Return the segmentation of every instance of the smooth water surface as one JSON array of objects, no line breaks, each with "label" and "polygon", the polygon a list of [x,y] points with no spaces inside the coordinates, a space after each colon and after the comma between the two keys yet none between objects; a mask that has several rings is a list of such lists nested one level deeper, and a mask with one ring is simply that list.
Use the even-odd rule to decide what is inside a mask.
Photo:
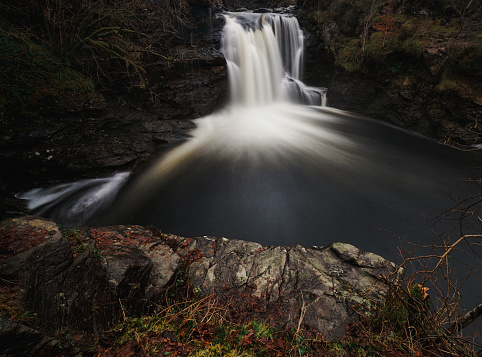
[{"label": "smooth water surface", "polygon": [[312,108],[278,104],[269,108],[250,110],[241,108],[229,114],[229,124],[223,113],[197,120],[191,139],[166,155],[149,169],[126,185],[107,215],[106,220],[156,225],[164,231],[187,236],[211,235],[255,241],[268,245],[324,245],[334,241],[350,242],[362,249],[383,254],[394,245],[395,238],[385,231],[419,242],[433,237],[432,229],[452,229],[451,223],[444,226],[439,222],[434,226],[431,220],[454,205],[457,199],[477,194],[480,186],[467,180],[478,173],[470,167],[480,157],[456,151],[423,138],[365,118],[328,108]]}]

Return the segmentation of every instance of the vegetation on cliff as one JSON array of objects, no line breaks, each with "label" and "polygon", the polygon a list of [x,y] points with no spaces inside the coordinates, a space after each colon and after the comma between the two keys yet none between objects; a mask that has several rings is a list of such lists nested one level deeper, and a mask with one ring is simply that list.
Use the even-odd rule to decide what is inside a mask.
[{"label": "vegetation on cliff", "polygon": [[[473,88],[476,81],[482,77],[482,47],[480,39],[482,7],[479,3],[468,0],[448,0],[428,1],[366,0],[361,1],[339,0],[330,1],[305,1],[302,5],[311,7],[314,11],[310,12],[311,21],[317,30],[317,34],[325,39],[325,47],[334,58],[336,64],[348,71],[381,71],[380,75],[407,73],[418,65],[426,65],[432,74],[439,76],[441,80],[471,81]],[[471,92],[466,93],[478,101],[482,100],[480,87],[475,86]],[[468,90],[463,87],[459,90]],[[423,58],[425,52],[429,53]]]},{"label": "vegetation on cliff", "polygon": [[[195,15],[194,9],[211,9],[221,4],[211,1],[195,1],[177,0],[168,2],[135,0],[109,1],[82,0],[74,4],[65,0],[37,1],[30,0],[8,1],[0,3],[0,62],[6,70],[0,75],[0,116],[4,123],[18,114],[35,114],[39,109],[58,108],[61,112],[71,108],[97,107],[103,103],[103,98],[95,93],[123,95],[147,91],[146,98],[157,100],[164,95],[154,88],[145,73],[145,65],[161,61],[171,62],[182,56],[174,47],[188,42],[194,27],[207,27],[207,19]],[[403,120],[377,105],[363,112],[438,138],[460,137],[464,143],[476,144],[480,135],[478,123],[482,98],[482,84],[481,6],[479,2],[468,0],[432,0],[428,1],[394,0],[328,0],[306,0],[297,2],[300,22],[309,31],[310,41],[320,44],[316,47],[309,46],[309,57],[319,59],[323,57],[340,69],[355,76],[367,76],[375,78],[379,87],[383,87],[391,99],[397,97],[399,102],[419,98],[431,112],[418,115],[412,112],[421,110],[418,106],[409,113],[402,113]],[[280,6],[272,1],[250,2],[226,1],[223,5],[230,10],[243,6]],[[392,105],[394,112],[403,112],[403,104]],[[456,98],[461,98],[458,105],[444,104]],[[432,104],[429,96],[439,96]],[[281,5],[295,4],[290,0]]]},{"label": "vegetation on cliff", "polygon": [[220,295],[215,293],[205,296],[186,291],[184,297],[171,300],[167,297],[165,304],[159,305],[154,313],[140,317],[125,317],[123,321],[99,337],[94,347],[97,356],[116,356],[120,355],[213,357],[218,356],[246,357],[263,356],[326,356],[330,357],[365,356],[444,356],[448,354],[460,356],[475,356],[474,345],[460,336],[455,336],[444,327],[439,310],[433,308],[433,301],[427,293],[428,288],[419,284],[407,285],[392,285],[385,302],[375,302],[371,305],[352,306],[355,318],[348,326],[346,335],[343,339],[327,340],[320,332],[301,326],[301,320],[282,325],[276,323],[276,318],[284,313],[282,307],[267,305],[266,297],[257,297],[247,294]]},{"label": "vegetation on cliff", "polygon": [[[457,276],[454,262],[457,252],[462,252],[467,264],[476,267],[470,274],[479,274],[481,259],[477,252],[481,235],[466,233],[468,227],[481,227],[475,221],[480,219],[479,210],[481,206],[479,198],[472,198],[452,208],[453,219],[458,219],[461,225],[459,234],[452,237],[448,235],[440,236],[440,243],[424,246],[425,254],[417,255],[401,249],[402,262],[397,268],[404,269],[407,274],[400,280],[394,281],[383,275],[377,277],[389,286],[384,301],[368,300],[351,306],[353,321],[346,326],[346,336],[340,339],[328,340],[321,332],[305,327],[301,322],[306,311],[303,303],[300,318],[281,325],[278,319],[286,312],[281,305],[270,303],[270,295],[254,296],[248,293],[232,294],[212,293],[205,296],[190,288],[188,274],[173,280],[172,289],[150,315],[135,317],[124,316],[124,320],[99,338],[95,347],[98,356],[113,356],[121,353],[174,356],[351,356],[477,356],[481,354],[479,332],[464,335],[463,330],[482,315],[482,306],[481,302],[465,315],[460,315],[462,290],[466,277]],[[186,264],[184,272],[188,271],[190,266]]]},{"label": "vegetation on cliff", "polygon": [[[357,1],[343,0],[319,1],[307,0],[301,3],[301,12],[305,25],[314,36],[310,39],[311,47],[308,54],[316,62],[323,57],[345,73],[344,81],[361,81],[367,78],[371,79],[371,90],[383,92],[384,96],[375,99],[360,95],[365,106],[363,113],[447,142],[453,141],[466,144],[477,144],[480,139],[480,106],[482,102],[482,44],[480,36],[482,28],[482,7],[480,2],[468,0],[436,0],[432,1],[368,0]],[[351,92],[344,95],[357,95]]]},{"label": "vegetation on cliff", "polygon": [[23,34],[9,28],[6,23],[2,23],[0,29],[0,60],[3,65],[0,77],[0,122],[6,122],[19,109],[23,110],[22,114],[27,115],[29,109],[36,106],[44,109],[71,110],[78,106],[88,105],[101,100],[95,91],[92,80],[88,77],[75,70],[57,57],[50,51],[34,42]]},{"label": "vegetation on cliff", "polygon": [[3,70],[0,76],[0,116],[3,122],[9,120],[19,111],[35,110],[45,106],[58,107],[62,110],[91,105],[103,99],[93,91],[107,87],[122,86],[126,90],[147,87],[142,62],[147,56],[165,58],[172,56],[170,49],[181,32],[190,26],[191,16],[187,2],[183,0],[169,2],[133,0],[113,1],[94,1],[86,0],[75,2],[60,0],[33,1],[29,0],[15,1],[6,0],[0,4],[0,62]]}]

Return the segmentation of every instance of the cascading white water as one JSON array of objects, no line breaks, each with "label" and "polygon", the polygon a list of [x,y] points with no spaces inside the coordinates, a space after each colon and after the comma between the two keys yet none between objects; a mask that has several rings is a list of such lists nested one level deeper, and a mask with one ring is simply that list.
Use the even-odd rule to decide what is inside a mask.
[{"label": "cascading white water", "polygon": [[264,14],[262,17],[263,26],[266,26],[263,24],[270,24],[275,34],[278,44],[285,72],[289,76],[297,80],[301,80],[303,65],[304,43],[304,38],[303,33],[299,26],[297,19],[291,16],[279,16],[268,14]]},{"label": "cascading white water", "polygon": [[[286,101],[290,101],[319,106],[325,97],[326,89],[306,87],[301,81],[303,48],[303,35],[296,18],[271,14],[233,13],[225,16],[225,23],[221,47],[226,59],[231,93],[231,103],[226,109],[207,117],[195,120],[197,127],[192,133],[191,139],[165,156],[163,160],[145,173],[127,192],[137,191],[135,200],[139,205],[146,198],[143,193],[148,192],[150,186],[155,185],[169,177],[183,161],[190,158],[197,150],[212,153],[223,152],[234,162],[238,160],[249,160],[251,165],[257,165],[270,156],[273,160],[281,148],[289,150],[295,149],[313,153],[320,149],[319,142],[324,144],[349,142],[327,130],[313,130],[308,122],[315,119],[317,114],[305,111],[301,112]],[[49,216],[66,226],[81,225],[109,205],[128,177],[129,173],[120,173],[109,178],[88,180],[58,185],[50,188],[32,190],[17,196],[28,201],[28,207],[37,213]],[[328,154],[333,162],[343,162],[347,155],[337,149]]]},{"label": "cascading white water", "polygon": [[304,104],[320,106],[326,104],[326,88],[308,87],[301,82],[303,59],[304,41],[303,34],[295,17],[270,14],[242,13],[231,13],[225,16],[225,24],[222,43],[222,50],[227,62],[232,104],[251,106],[267,105],[273,102],[290,100]]},{"label": "cascading white water", "polygon": [[38,188],[22,193],[16,194],[17,198],[27,200],[27,207],[40,215],[45,215],[58,220],[63,226],[74,226],[83,224],[87,221],[100,210],[107,208],[113,201],[118,191],[125,183],[129,177],[129,173],[123,172],[104,178],[88,179],[67,183],[62,183],[46,188]]},{"label": "cascading white water", "polygon": [[267,30],[263,31],[259,29],[244,29],[241,24],[228,16],[225,16],[226,20],[223,37],[222,48],[227,64],[232,103],[251,106],[267,104],[281,99],[281,81],[283,73],[281,60],[279,56],[279,50],[272,30]]}]

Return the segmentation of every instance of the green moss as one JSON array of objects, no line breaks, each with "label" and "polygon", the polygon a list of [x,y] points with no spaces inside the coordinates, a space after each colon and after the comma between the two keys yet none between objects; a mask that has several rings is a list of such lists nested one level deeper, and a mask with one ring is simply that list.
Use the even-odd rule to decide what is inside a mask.
[{"label": "green moss", "polygon": [[380,31],[373,31],[367,40],[363,52],[361,42],[358,38],[346,40],[346,45],[339,50],[336,56],[336,64],[349,72],[364,71],[370,68],[381,68],[394,74],[397,74],[405,69],[407,63],[411,61],[415,58],[419,58],[424,52],[426,45],[419,31],[419,24],[408,22],[404,23],[402,19],[396,19],[403,24],[398,30],[388,32]]},{"label": "green moss", "polygon": [[217,343],[219,344],[210,345],[207,347],[190,355],[192,357],[253,357],[257,355],[245,352],[241,352],[237,350],[224,345]]},{"label": "green moss", "polygon": [[[482,72],[482,46],[474,41],[473,36],[467,39],[456,37],[461,29],[458,19],[440,19],[416,17],[400,14],[393,14],[394,22],[397,26],[392,30],[388,31],[377,30],[374,26],[370,28],[370,33],[363,49],[359,34],[349,34],[345,31],[332,39],[335,45],[329,44],[334,50],[336,65],[350,72],[361,71],[369,71],[375,69],[382,69],[386,73],[398,74],[416,66],[421,67],[427,65],[421,59],[427,49],[440,50],[439,54],[449,54],[448,62],[444,57],[432,57],[430,61],[444,61],[444,67],[458,76],[474,77],[479,78]],[[347,14],[338,14],[337,23],[340,29]],[[376,15],[372,21],[375,25],[379,19]]]},{"label": "green moss", "polygon": [[120,346],[121,345],[128,341],[133,340],[153,334],[160,334],[174,328],[160,315],[154,315],[152,316],[147,316],[136,318],[130,318],[119,324],[117,327],[123,333],[120,337],[117,342]]},{"label": "green moss", "polygon": [[65,107],[74,106],[83,103],[88,103],[92,101],[90,97],[94,92],[93,83],[84,76],[68,67],[59,67],[56,71],[52,71],[50,76],[43,81],[37,84],[31,93],[26,99],[27,103],[34,105],[45,100],[48,102],[57,104],[61,107]]},{"label": "green moss", "polygon": [[385,61],[387,53],[392,52],[392,46],[387,43],[387,37],[384,33],[380,32],[376,32],[371,35],[369,40],[366,45],[366,55],[368,58],[376,63],[380,63]]},{"label": "green moss", "polygon": [[361,55],[360,41],[355,39],[351,39],[340,52],[336,58],[336,65],[343,67],[346,71],[351,72],[356,71],[360,69],[360,53]]},{"label": "green moss", "polygon": [[471,80],[470,78],[463,76],[459,76],[453,73],[445,71],[438,85],[436,85],[435,90],[439,92],[451,92],[456,93],[462,97],[472,98],[471,99],[477,102],[482,102],[482,84],[476,80]]},{"label": "green moss", "polygon": [[405,58],[416,58],[422,55],[424,49],[424,45],[420,38],[413,33],[409,35],[405,30],[397,33],[390,33],[376,32],[372,34],[366,46],[366,56],[372,61],[376,63],[381,63],[385,62],[390,54],[396,53],[398,60]]},{"label": "green moss", "polygon": [[430,38],[452,38],[458,33],[460,29],[459,23],[457,20],[435,19],[433,20],[426,20],[428,23],[426,35]]},{"label": "green moss", "polygon": [[457,91],[461,86],[461,84],[457,81],[452,79],[444,78],[443,78],[439,84],[435,87],[436,90],[441,92],[444,91]]},{"label": "green moss", "polygon": [[422,42],[416,37],[410,37],[400,42],[400,48],[403,53],[408,56],[415,57],[420,57],[422,54],[424,50],[424,46]]},{"label": "green moss", "polygon": [[81,239],[80,235],[80,231],[77,229],[68,229],[62,231],[62,236],[70,242],[71,246],[71,250],[74,256],[81,253],[86,250],[86,246]]}]

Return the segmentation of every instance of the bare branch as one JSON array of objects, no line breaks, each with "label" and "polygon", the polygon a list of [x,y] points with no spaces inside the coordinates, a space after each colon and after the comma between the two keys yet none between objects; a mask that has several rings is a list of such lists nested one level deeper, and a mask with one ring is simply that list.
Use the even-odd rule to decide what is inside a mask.
[{"label": "bare branch", "polygon": [[450,325],[449,331],[453,332],[459,330],[461,330],[473,323],[476,319],[482,315],[482,303],[481,303],[473,309],[466,314],[451,326]]}]

